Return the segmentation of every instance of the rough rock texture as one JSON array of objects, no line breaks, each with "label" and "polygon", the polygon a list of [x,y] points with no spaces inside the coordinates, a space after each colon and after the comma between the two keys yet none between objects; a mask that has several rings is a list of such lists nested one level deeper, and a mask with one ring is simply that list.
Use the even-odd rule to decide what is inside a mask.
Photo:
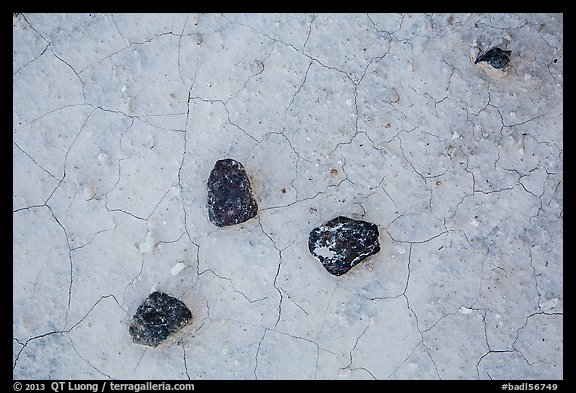
[{"label": "rough rock texture", "polygon": [[257,203],[253,196],[249,179],[241,163],[232,159],[226,159],[222,160],[218,160],[210,174],[207,185],[208,187],[208,206],[209,218],[211,222],[220,227],[235,225],[246,221],[256,216],[258,209]]},{"label": "rough rock texture", "polygon": [[377,225],[364,221],[351,219],[343,216],[340,216],[331,220],[319,227],[312,230],[309,236],[309,249],[312,254],[320,260],[327,271],[334,275],[338,276],[346,273],[354,266],[369,256],[381,251],[378,239],[379,233]]},{"label": "rough rock texture", "polygon": [[507,50],[503,50],[497,47],[492,48],[482,55],[478,57],[474,64],[476,64],[479,62],[485,61],[493,67],[497,69],[500,69],[504,67],[508,64],[510,60],[509,56],[511,55],[511,51]]},{"label": "rough rock texture", "polygon": [[129,327],[129,332],[134,342],[140,344],[156,347],[169,336],[180,329],[192,319],[192,313],[185,304],[178,299],[170,296],[161,292],[155,291],[138,308]]},{"label": "rough rock texture", "polygon": [[[502,379],[506,381],[563,379],[568,372],[563,368],[564,254],[564,13],[88,13],[24,12],[13,18],[12,113],[12,370],[14,380],[199,380]],[[309,231],[340,215],[377,224],[381,250],[339,277],[329,273],[307,248]],[[234,158],[243,164],[259,207],[256,217],[237,225],[220,228],[208,219],[207,180],[217,159]],[[194,319],[156,348],[135,344],[128,332],[133,315],[154,288],[185,302]],[[500,69],[476,58],[495,47],[511,51],[510,64]]]}]

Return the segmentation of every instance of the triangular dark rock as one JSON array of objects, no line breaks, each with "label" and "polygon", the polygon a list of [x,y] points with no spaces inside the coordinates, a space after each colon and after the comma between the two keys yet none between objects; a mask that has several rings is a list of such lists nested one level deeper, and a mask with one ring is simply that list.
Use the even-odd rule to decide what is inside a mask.
[{"label": "triangular dark rock", "polygon": [[223,159],[216,162],[214,167],[211,172],[207,183],[208,191],[208,214],[211,222],[220,227],[235,225],[246,221],[256,216],[258,211],[258,205],[252,194],[251,185],[247,174],[242,164],[232,159]]},{"label": "triangular dark rock", "polygon": [[364,221],[351,219],[343,216],[339,216],[329,221],[323,225],[311,231],[309,237],[309,249],[312,255],[319,259],[328,272],[337,276],[347,273],[351,268],[369,256],[381,251],[378,239],[379,233],[377,225]]},{"label": "triangular dark rock", "polygon": [[163,341],[169,336],[180,329],[192,319],[192,313],[184,303],[178,299],[161,292],[156,291],[151,294],[138,308],[129,327],[129,333],[135,343],[155,347]]},{"label": "triangular dark rock", "polygon": [[492,66],[493,68],[500,69],[504,67],[508,64],[510,60],[509,56],[511,55],[511,51],[507,50],[503,50],[497,47],[493,47],[485,53],[476,59],[475,64],[482,61],[486,62]]}]

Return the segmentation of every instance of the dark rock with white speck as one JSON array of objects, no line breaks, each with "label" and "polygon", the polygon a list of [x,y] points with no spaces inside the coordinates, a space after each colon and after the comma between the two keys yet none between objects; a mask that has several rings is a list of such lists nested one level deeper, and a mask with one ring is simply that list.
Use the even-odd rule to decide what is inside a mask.
[{"label": "dark rock with white speck", "polygon": [[192,319],[192,313],[184,303],[178,299],[161,292],[156,291],[151,294],[138,308],[129,327],[129,333],[135,343],[155,347],[175,332],[179,330]]},{"label": "dark rock with white speck", "polygon": [[312,255],[319,259],[328,272],[337,276],[347,273],[351,268],[366,258],[380,251],[380,247],[378,239],[379,233],[377,225],[364,221],[351,219],[343,216],[339,216],[329,221],[323,225],[310,231],[308,246]]},{"label": "dark rock with white speck", "polygon": [[223,159],[216,162],[214,167],[211,172],[207,183],[208,189],[208,212],[210,221],[220,227],[235,225],[246,221],[256,216],[258,211],[258,205],[252,193],[251,185],[247,174],[242,164],[232,159]]},{"label": "dark rock with white speck", "polygon": [[493,47],[485,53],[476,59],[475,64],[484,61],[491,65],[493,68],[500,69],[504,67],[508,64],[510,60],[509,56],[511,55],[511,51],[507,50],[503,50],[497,47]]}]

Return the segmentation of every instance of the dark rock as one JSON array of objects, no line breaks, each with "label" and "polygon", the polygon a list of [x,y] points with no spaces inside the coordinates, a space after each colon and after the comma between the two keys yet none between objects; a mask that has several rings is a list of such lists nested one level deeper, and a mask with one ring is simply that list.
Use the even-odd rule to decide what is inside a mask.
[{"label": "dark rock", "polygon": [[214,167],[211,172],[207,183],[208,189],[208,212],[210,221],[220,227],[228,226],[238,224],[246,221],[256,216],[258,209],[257,203],[253,196],[250,181],[242,164],[232,159],[223,159],[216,162]]},{"label": "dark rock", "polygon": [[511,51],[507,50],[503,50],[497,47],[493,47],[485,53],[476,59],[475,64],[479,62],[485,61],[493,67],[497,69],[503,68],[508,64],[510,60],[509,56],[511,55]]},{"label": "dark rock", "polygon": [[192,313],[185,304],[178,299],[170,296],[161,292],[156,291],[151,294],[138,308],[129,327],[129,333],[135,343],[155,347],[173,333],[179,330],[192,319]]},{"label": "dark rock", "polygon": [[334,275],[338,276],[347,272],[354,266],[369,256],[375,254],[380,251],[380,247],[378,239],[379,233],[377,225],[364,221],[351,219],[343,216],[340,216],[329,221],[323,225],[310,231],[308,246],[311,253],[319,259],[328,272]]}]

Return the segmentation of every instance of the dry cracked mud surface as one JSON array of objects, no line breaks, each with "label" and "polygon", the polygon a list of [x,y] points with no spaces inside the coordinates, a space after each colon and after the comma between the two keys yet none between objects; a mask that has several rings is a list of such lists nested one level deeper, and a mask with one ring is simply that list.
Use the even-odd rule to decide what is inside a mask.
[{"label": "dry cracked mud surface", "polygon": [[[563,14],[35,14],[13,16],[13,378],[24,379],[563,379]],[[342,276],[331,276],[307,249],[309,231],[339,215],[378,224],[380,251]],[[244,163],[259,208],[257,217],[238,225],[218,228],[208,220],[206,182],[215,161],[230,157]],[[127,329],[140,303],[155,290],[175,296],[190,308],[194,320],[154,349],[133,343]],[[499,70],[475,59],[492,45],[511,52],[509,64]]]}]

